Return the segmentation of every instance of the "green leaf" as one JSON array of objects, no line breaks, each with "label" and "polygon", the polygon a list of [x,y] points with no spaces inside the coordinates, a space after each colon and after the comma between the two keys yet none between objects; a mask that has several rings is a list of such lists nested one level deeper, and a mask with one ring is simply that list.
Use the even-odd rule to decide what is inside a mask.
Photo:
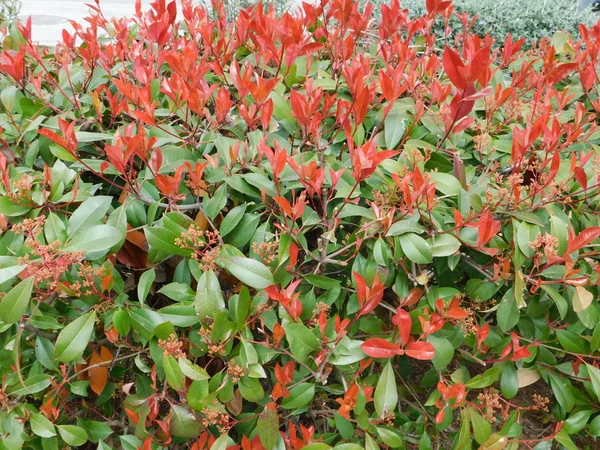
[{"label": "green leaf", "polygon": [[106,423],[87,419],[77,418],[77,425],[82,427],[86,432],[90,441],[95,443],[99,443],[99,441],[106,439],[114,432]]},{"label": "green leaf", "polygon": [[448,339],[442,338],[437,337],[433,335],[429,335],[427,339],[433,346],[435,350],[435,355],[432,361],[434,366],[437,370],[442,370],[446,368],[452,361],[454,357],[454,347]]},{"label": "green leaf", "polygon": [[69,236],[74,236],[82,231],[87,233],[87,229],[99,224],[108,211],[112,201],[112,197],[108,196],[94,196],[84,201],[73,213],[69,218],[68,225]]},{"label": "green leaf", "polygon": [[550,384],[557,401],[564,410],[568,412],[573,409],[575,400],[571,391],[571,383],[562,375],[560,375],[552,371],[548,372]]},{"label": "green leaf", "polygon": [[118,332],[122,336],[128,336],[131,326],[129,314],[126,309],[118,309],[113,316],[113,324]]},{"label": "green leaf", "polygon": [[542,285],[541,288],[548,294],[555,304],[559,313],[561,320],[563,320],[568,312],[568,304],[566,300],[554,287],[547,285]]},{"label": "green leaf", "polygon": [[319,341],[311,331],[300,322],[297,323],[289,323],[284,325],[285,334],[292,353],[297,360],[301,362],[306,362],[308,355],[322,348]]},{"label": "green leaf", "polygon": [[203,273],[198,282],[194,304],[195,310],[201,322],[204,322],[207,318],[215,316],[214,314],[225,309],[225,304],[218,278],[213,271],[210,270]]},{"label": "green leaf", "polygon": [[22,265],[23,266],[15,265],[14,266],[4,267],[5,268],[0,268],[0,284],[4,283],[9,280],[15,277],[24,270],[28,266]]},{"label": "green leaf", "polygon": [[249,376],[245,376],[240,379],[238,386],[242,397],[248,401],[255,403],[263,399],[265,394],[262,386],[259,380],[255,378],[250,378]]},{"label": "green leaf", "polygon": [[234,316],[238,329],[242,329],[246,322],[250,308],[252,300],[247,286],[242,286],[233,310]]},{"label": "green leaf", "polygon": [[222,237],[223,237],[230,233],[238,224],[242,219],[247,208],[247,204],[243,204],[232,209],[223,220],[220,226],[219,230]]},{"label": "green leaf", "polygon": [[53,424],[46,417],[41,414],[36,414],[34,413],[30,415],[30,425],[33,433],[43,438],[47,438],[52,437],[57,435]]},{"label": "green leaf", "polygon": [[517,242],[518,246],[521,251],[525,256],[530,257],[537,251],[530,247],[530,243],[532,243],[540,232],[539,226],[524,222],[520,222],[517,228]]},{"label": "green leaf", "polygon": [[374,401],[375,409],[379,417],[383,418],[388,414],[392,412],[396,409],[398,400],[397,384],[396,383],[395,375],[391,361],[388,361],[380,376],[374,393]]},{"label": "green leaf", "polygon": [[214,220],[222,209],[224,208],[227,202],[227,185],[224,183],[217,189],[211,198],[205,198],[203,203],[203,207],[204,211],[210,220]]},{"label": "green leaf", "polygon": [[282,400],[281,407],[288,409],[294,409],[299,408],[311,402],[314,396],[315,390],[315,385],[312,383],[301,383],[290,390],[290,396]]},{"label": "green leaf", "polygon": [[185,376],[191,379],[200,381],[204,380],[208,380],[212,377],[202,368],[193,363],[183,356],[178,359],[178,364],[181,371]]},{"label": "green leaf", "polygon": [[73,425],[58,425],[57,427],[59,431],[60,436],[68,445],[76,447],[82,445],[87,442],[88,438],[86,433],[84,429],[80,427]]},{"label": "green leaf", "polygon": [[500,302],[496,315],[500,329],[505,332],[511,329],[519,322],[520,316],[516,300],[514,294],[514,289],[510,288],[504,295]]},{"label": "green leaf", "polygon": [[600,437],[600,415],[594,418],[590,423],[588,429],[589,427],[589,432],[592,436],[599,437]]},{"label": "green leaf", "polygon": [[[355,431],[354,426],[351,421],[343,417],[336,411],[334,414],[334,420],[336,428],[340,435],[345,439],[351,439],[353,436]],[[340,446],[336,446],[336,450],[340,448]],[[360,450],[363,449],[359,447]],[[350,448],[347,449],[350,450]]]},{"label": "green leaf", "polygon": [[377,450],[380,448],[379,447],[375,441],[369,434],[365,433],[365,450]]},{"label": "green leaf", "polygon": [[568,351],[581,354],[588,354],[589,352],[587,341],[583,338],[577,334],[570,331],[566,329],[557,329],[555,332],[560,343],[563,348]]},{"label": "green leaf", "polygon": [[170,431],[175,436],[187,438],[192,438],[197,436],[200,434],[201,428],[200,421],[186,408],[177,405],[173,405],[171,411],[172,412],[171,427]]},{"label": "green leaf", "polygon": [[109,225],[95,225],[80,232],[72,237],[64,250],[68,252],[74,252],[83,251],[87,259],[92,260],[98,259],[104,256],[115,245],[122,241],[123,235],[119,230]]},{"label": "green leaf", "polygon": [[554,437],[555,440],[563,446],[565,450],[581,450],[572,440],[566,432],[565,430],[561,430],[561,431],[557,433]]},{"label": "green leaf", "polygon": [[570,417],[564,422],[563,430],[570,435],[578,433],[586,426],[590,417],[593,412],[592,410],[584,410],[571,414]]},{"label": "green leaf", "polygon": [[25,382],[25,386],[22,386],[20,382],[10,386],[7,390],[7,392],[14,396],[23,395],[30,395],[35,393],[40,392],[47,388],[51,383],[51,377],[46,374],[31,375]]},{"label": "green leaf", "polygon": [[32,209],[28,206],[23,206],[16,204],[12,203],[10,197],[6,196],[2,196],[0,199],[0,213],[8,217],[16,217],[24,215]]},{"label": "green leaf", "polygon": [[458,195],[461,191],[462,187],[459,180],[454,176],[448,173],[440,172],[428,172],[430,179],[436,183],[436,189],[445,195],[450,196],[454,196]]},{"label": "green leaf", "polygon": [[460,249],[461,245],[460,241],[452,235],[445,233],[447,234],[443,234],[435,235],[432,239],[432,246],[431,248],[433,257],[445,257],[450,256],[457,252]]},{"label": "green leaf", "polygon": [[388,446],[392,448],[398,448],[402,446],[402,440],[400,435],[398,431],[390,427],[384,427],[380,426],[376,428],[377,433],[383,442]]},{"label": "green leaf", "polygon": [[409,260],[418,264],[427,264],[432,262],[433,254],[430,246],[425,239],[414,233],[407,233],[398,237],[402,250]]},{"label": "green leaf", "polygon": [[403,111],[396,110],[392,109],[388,114],[384,122],[384,132],[385,144],[387,149],[394,149],[400,142],[404,134],[406,128]]},{"label": "green leaf", "polygon": [[54,346],[52,342],[45,338],[40,336],[37,336],[35,344],[35,355],[37,360],[46,368],[50,370],[58,370],[56,363],[53,358],[54,350]]},{"label": "green leaf", "polygon": [[109,141],[115,138],[113,134],[95,132],[77,131],[75,133],[78,143],[85,143],[101,141]]},{"label": "green leaf", "polygon": [[55,241],[65,242],[67,238],[67,232],[65,224],[58,215],[54,213],[50,213],[46,219],[46,222],[44,226],[44,234],[48,243],[51,243]]},{"label": "green leaf", "polygon": [[4,296],[0,302],[0,319],[7,324],[12,324],[20,321],[28,308],[31,299],[34,282],[34,277],[29,277],[18,284],[14,287]]},{"label": "green leaf", "polygon": [[263,413],[259,416],[256,427],[259,438],[262,445],[266,450],[273,450],[277,444],[280,436],[279,433],[279,419],[278,414],[270,409],[265,409]]},{"label": "green leaf", "polygon": [[178,391],[182,390],[185,386],[185,378],[183,373],[178,363],[173,356],[164,356],[163,361],[163,366],[165,373],[167,382],[174,390]]},{"label": "green leaf", "polygon": [[142,274],[139,279],[137,289],[137,293],[139,301],[142,305],[145,301],[156,276],[155,269],[149,269]]},{"label": "green leaf", "polygon": [[178,237],[173,231],[160,227],[154,227],[152,228],[145,228],[144,231],[150,250],[161,253],[165,257],[170,255],[189,256],[191,255],[191,250],[175,245],[175,241]]},{"label": "green leaf", "polygon": [[476,441],[481,444],[487,440],[490,437],[492,429],[490,423],[486,420],[472,407],[467,408],[470,413],[470,417],[473,427],[473,431]]},{"label": "green leaf", "polygon": [[253,259],[239,256],[226,256],[217,259],[217,263],[228,271],[243,283],[250,287],[257,289],[264,289],[275,284],[273,276],[268,268],[263,264]]},{"label": "green leaf", "polygon": [[96,318],[96,313],[92,311],[76,319],[64,328],[59,334],[55,344],[55,351],[54,355],[57,360],[61,362],[68,362],[73,361],[79,358],[87,346],[91,337],[93,331]]},{"label": "green leaf", "polygon": [[514,398],[518,391],[519,382],[516,368],[512,362],[507,362],[504,366],[502,372],[500,383],[501,391],[504,396],[508,399]]},{"label": "green leaf", "polygon": [[592,385],[593,390],[596,395],[597,398],[600,399],[600,369],[597,368],[589,364],[586,364],[587,369],[589,374]]},{"label": "green leaf", "polygon": [[181,302],[194,301],[195,293],[189,285],[184,283],[172,282],[162,287],[158,292],[164,295],[177,302]]},{"label": "green leaf", "polygon": [[453,449],[458,450],[467,449],[472,447],[472,443],[470,429],[470,418],[465,409],[461,411],[461,427],[458,435],[453,443]]},{"label": "green leaf", "polygon": [[466,387],[473,389],[479,389],[483,388],[488,387],[500,379],[501,374],[501,370],[499,366],[494,366],[483,373],[475,376],[470,380],[466,383]]}]

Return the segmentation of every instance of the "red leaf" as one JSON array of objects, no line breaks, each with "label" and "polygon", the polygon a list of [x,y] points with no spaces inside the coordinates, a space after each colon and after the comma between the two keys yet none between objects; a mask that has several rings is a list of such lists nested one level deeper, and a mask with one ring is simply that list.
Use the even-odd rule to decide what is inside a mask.
[{"label": "red leaf", "polygon": [[366,299],[367,295],[367,287],[364,279],[361,275],[356,272],[352,271],[355,278],[357,289],[357,291],[358,301],[360,305],[363,305]]},{"label": "red leaf", "polygon": [[459,55],[450,48],[446,46],[442,59],[444,69],[449,79],[456,88],[460,90],[464,90],[468,84],[465,75],[466,69]]},{"label": "red leaf", "polygon": [[575,236],[573,232],[570,233],[568,243],[567,250],[564,255],[568,255],[582,248],[590,243],[594,240],[600,237],[600,226],[596,227],[590,227],[584,230],[576,236]]},{"label": "red leaf", "polygon": [[419,341],[421,342],[413,342],[408,344],[405,349],[405,354],[410,357],[415,359],[424,360],[431,360],[435,355],[435,350],[432,344],[425,342]]},{"label": "red leaf", "polygon": [[133,411],[129,409],[125,408],[125,411],[128,416],[132,422],[136,425],[138,424],[139,418],[137,414]]},{"label": "red leaf", "polygon": [[361,346],[362,351],[369,356],[376,358],[389,358],[400,354],[402,350],[399,344],[395,343],[391,343],[383,339],[379,338],[373,338],[364,342]]},{"label": "red leaf", "polygon": [[410,333],[412,325],[412,320],[408,312],[398,307],[397,314],[392,318],[392,322],[399,328],[400,334],[402,344],[406,344],[410,337]]},{"label": "red leaf", "polygon": [[494,220],[492,215],[490,211],[486,211],[480,218],[477,224],[478,232],[478,236],[477,245],[480,247],[484,245],[490,241],[500,230],[501,226],[500,221]]},{"label": "red leaf", "polygon": [[447,318],[459,320],[467,318],[467,313],[459,307],[459,299],[460,298],[456,297],[451,301],[448,311],[443,315]]},{"label": "red leaf", "polygon": [[60,136],[56,133],[48,129],[40,129],[39,128],[38,133],[45,137],[49,139],[58,145],[66,149],[68,148],[67,142]]},{"label": "red leaf", "polygon": [[288,200],[283,197],[274,197],[275,202],[279,205],[282,210],[287,217],[291,217],[292,215],[292,208]]},{"label": "red leaf", "polygon": [[298,259],[299,248],[298,247],[295,243],[291,243],[290,245],[289,252],[289,263],[286,267],[287,272],[291,271],[296,264]]},{"label": "red leaf", "polygon": [[575,167],[573,172],[576,179],[583,189],[587,189],[588,183],[587,176],[584,170],[580,167]]},{"label": "red leaf", "polygon": [[407,307],[411,306],[415,304],[421,299],[424,294],[423,290],[422,289],[417,287],[410,290],[406,298],[401,302],[401,306],[405,306]]}]

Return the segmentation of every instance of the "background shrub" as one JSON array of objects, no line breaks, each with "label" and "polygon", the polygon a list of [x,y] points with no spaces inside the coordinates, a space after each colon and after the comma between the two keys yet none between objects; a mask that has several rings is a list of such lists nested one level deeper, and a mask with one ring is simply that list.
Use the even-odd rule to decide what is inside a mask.
[{"label": "background shrub", "polygon": [[175,2],[156,1],[151,11],[107,22],[98,10],[53,50],[35,47],[26,24],[13,25],[0,54],[0,449],[51,449],[71,447],[219,450],[434,448],[453,449],[584,448],[600,436],[599,207],[600,24],[584,30],[580,40],[559,34],[523,51],[524,42],[507,38],[498,45],[467,31],[445,41],[433,24],[450,16],[451,2],[429,0],[427,14],[410,20],[397,1],[382,7],[381,19],[372,25],[372,12],[349,0],[337,0],[317,6],[305,5],[303,15],[278,17],[273,8],[245,8],[229,23],[225,6],[216,2],[211,13],[186,1],[178,24]]},{"label": "background shrub", "polygon": [[[583,23],[589,26],[595,24],[599,16],[589,8],[583,11],[578,11],[578,2],[574,0],[531,0],[527,1],[511,0],[454,0],[456,13],[466,13],[471,17],[478,16],[473,28],[474,32],[484,35],[488,33],[500,43],[509,32],[515,39],[524,38],[531,40],[551,36],[558,31],[565,31],[570,34],[578,35],[578,24]],[[416,18],[426,12],[425,0],[402,0],[401,6],[410,10]],[[452,25],[455,30],[461,28],[460,22],[455,18]],[[386,2],[375,1],[375,5]],[[442,29],[442,21],[437,24]],[[375,8],[376,13],[380,8]]]},{"label": "background shrub", "polygon": [[21,0],[0,0],[0,23],[9,22],[15,20],[20,10],[21,4]]}]

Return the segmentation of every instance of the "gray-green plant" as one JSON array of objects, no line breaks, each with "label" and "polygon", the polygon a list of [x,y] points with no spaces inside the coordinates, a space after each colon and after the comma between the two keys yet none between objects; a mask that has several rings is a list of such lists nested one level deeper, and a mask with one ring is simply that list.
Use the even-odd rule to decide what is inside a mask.
[{"label": "gray-green plant", "polygon": [[0,0],[0,23],[10,22],[14,21],[19,13],[22,4],[20,0]]},{"label": "gray-green plant", "polygon": [[[580,22],[590,26],[596,23],[600,17],[597,13],[588,8],[582,11],[578,10],[579,1],[571,0],[454,0],[455,12],[460,13],[467,13],[471,16],[478,15],[473,31],[482,35],[488,33],[500,43],[509,32],[514,38],[525,38],[529,41],[551,36],[558,31],[565,31],[570,34],[577,36]],[[426,0],[401,0],[401,6],[409,10],[411,17],[418,17],[426,11]],[[380,14],[379,6],[388,0],[370,0],[375,4],[374,13]],[[454,31],[460,29],[461,25],[457,17],[451,19]],[[444,24],[440,18],[437,23],[441,30]]]}]

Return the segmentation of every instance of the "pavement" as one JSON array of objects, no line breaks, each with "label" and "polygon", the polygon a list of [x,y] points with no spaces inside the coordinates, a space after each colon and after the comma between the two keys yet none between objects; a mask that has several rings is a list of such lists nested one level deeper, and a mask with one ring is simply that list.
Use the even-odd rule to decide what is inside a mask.
[{"label": "pavement", "polygon": [[[61,38],[63,29],[74,31],[68,20],[72,20],[83,23],[85,17],[89,16],[89,9],[86,4],[94,3],[94,0],[23,0],[20,12],[19,19],[25,21],[30,15],[32,19],[32,40],[43,45],[55,45]],[[133,15],[135,11],[135,0],[101,0],[100,5],[105,17],[109,18]],[[153,0],[142,0],[142,9],[148,9]]]}]

